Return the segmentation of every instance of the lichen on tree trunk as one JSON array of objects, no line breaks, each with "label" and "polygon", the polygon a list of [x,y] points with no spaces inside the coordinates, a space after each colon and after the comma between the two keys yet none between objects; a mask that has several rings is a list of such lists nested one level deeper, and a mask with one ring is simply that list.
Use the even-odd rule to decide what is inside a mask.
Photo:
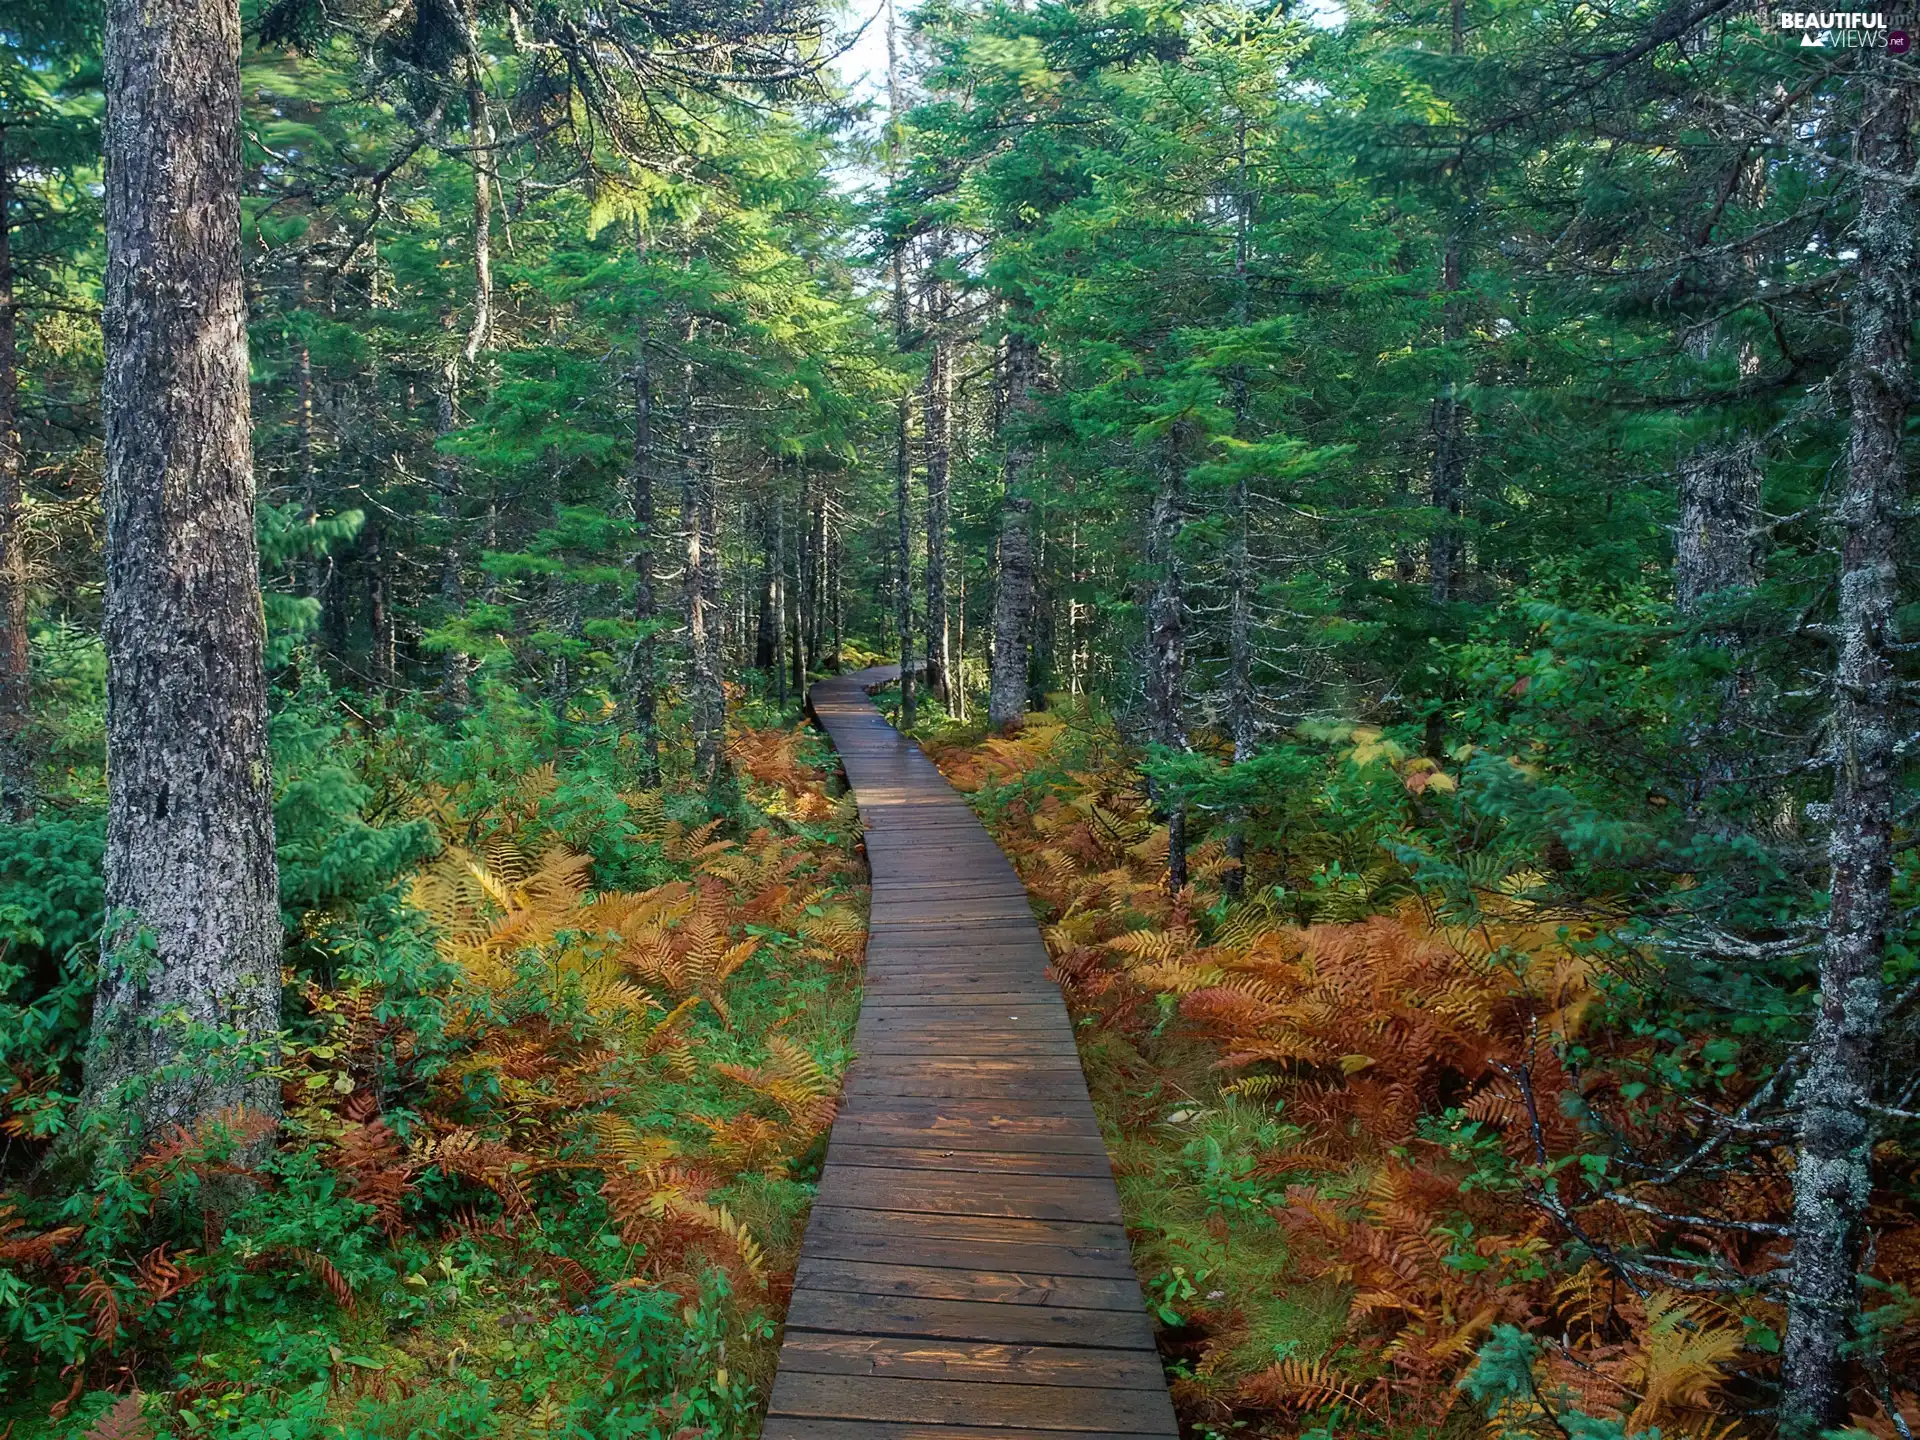
[{"label": "lichen on tree trunk", "polygon": [[279,1086],[265,1067],[279,1025],[281,936],[268,749],[262,601],[255,539],[246,321],[241,269],[240,18],[235,0],[112,0],[107,9],[106,78],[105,492],[109,814],[105,863],[106,924],[87,1073],[87,1099],[119,1108],[118,1137],[196,1121],[234,1105],[277,1114]]},{"label": "lichen on tree trunk", "polygon": [[1828,852],[1830,902],[1807,1065],[1792,1094],[1798,1120],[1787,1331],[1784,1344],[1782,1430],[1792,1440],[1803,1440],[1845,1420],[1845,1372],[1858,1329],[1860,1249],[1872,1181],[1875,1079],[1886,1023],[1885,957],[1892,906],[1892,850],[1899,743],[1895,654],[1901,546],[1907,499],[1904,433],[1911,392],[1909,361],[1915,233],[1911,198],[1902,180],[1914,168],[1914,91],[1909,83],[1892,76],[1869,91],[1857,146],[1863,174],[1854,232],[1858,261],[1850,307],[1852,342],[1847,380],[1852,422],[1838,514],[1843,533],[1835,622],[1837,646],[1831,727],[1834,773]]}]

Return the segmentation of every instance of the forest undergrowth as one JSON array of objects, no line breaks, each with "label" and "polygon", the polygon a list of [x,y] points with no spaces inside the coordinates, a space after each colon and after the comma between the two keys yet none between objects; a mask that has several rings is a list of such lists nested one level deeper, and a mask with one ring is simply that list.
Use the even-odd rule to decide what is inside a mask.
[{"label": "forest undergrowth", "polygon": [[[1055,975],[1066,991],[1182,1421],[1198,1436],[1473,1435],[1728,1437],[1761,1432],[1783,1317],[1758,1283],[1744,1295],[1702,1282],[1732,1270],[1758,1279],[1781,1262],[1790,1189],[1779,1148],[1753,1142],[1711,1184],[1663,1183],[1654,1156],[1677,1160],[1701,1142],[1691,1116],[1656,1103],[1683,1076],[1736,1100],[1756,1088],[1729,1042],[1657,1025],[1644,1002],[1652,958],[1617,942],[1624,917],[1603,903],[1569,908],[1540,874],[1485,867],[1468,905],[1420,890],[1394,849],[1433,802],[1470,809],[1459,775],[1370,728],[1347,726],[1302,740],[1306,764],[1233,895],[1234,863],[1213,839],[1192,849],[1188,887],[1167,893],[1167,843],[1139,767],[1110,722],[1079,708],[1036,713],[1014,735],[933,743],[942,772],[973,799],[1038,902]],[[1850,1417],[1857,1433],[1893,1438],[1897,1409],[1912,1410],[1920,1354],[1908,1292],[1920,1275],[1920,1225],[1892,1187],[1877,1199],[1867,1319],[1883,1356],[1881,1410]],[[1666,1234],[1667,1278],[1643,1279],[1608,1262]],[[1364,792],[1371,823],[1354,822]]]},{"label": "forest undergrowth", "polygon": [[[732,794],[632,787],[634,738],[612,716],[558,716],[502,693],[456,733],[403,717],[375,731],[300,730],[301,706],[280,720],[282,862],[291,932],[282,1126],[237,1110],[114,1157],[90,1187],[60,1184],[63,1151],[89,1123],[70,1096],[85,1032],[87,889],[59,886],[58,837],[40,836],[41,856],[7,856],[9,941],[0,969],[4,1022],[6,1172],[0,1200],[0,1436],[116,1437],[733,1436],[754,1433],[773,1367],[775,1337],[856,1016],[865,893],[851,802],[832,782],[825,743],[768,708],[738,705],[729,745]],[[65,953],[62,984],[28,973]]]}]

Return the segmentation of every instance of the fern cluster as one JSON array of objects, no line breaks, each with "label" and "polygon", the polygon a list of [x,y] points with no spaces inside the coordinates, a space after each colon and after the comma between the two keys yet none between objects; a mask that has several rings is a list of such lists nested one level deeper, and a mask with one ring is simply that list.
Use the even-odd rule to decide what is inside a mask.
[{"label": "fern cluster", "polygon": [[[1691,1188],[1648,1181],[1646,1158],[1683,1155],[1698,1131],[1636,1101],[1643,1077],[1675,1041],[1623,1020],[1613,1000],[1625,977],[1644,978],[1646,957],[1618,948],[1619,915],[1598,904],[1574,912],[1546,900],[1537,873],[1468,860],[1471,906],[1436,905],[1377,836],[1356,855],[1350,836],[1304,812],[1259,863],[1299,880],[1235,898],[1224,883],[1237,867],[1217,839],[1193,845],[1187,889],[1166,891],[1166,834],[1118,738],[1087,717],[1046,714],[1012,734],[936,752],[948,776],[975,796],[1048,919],[1044,929],[1056,975],[1092,1026],[1081,1031],[1147,1275],[1164,1260],[1158,1288],[1180,1404],[1195,1423],[1291,1436],[1333,1412],[1343,1432],[1403,1433],[1480,1424],[1472,1391],[1507,1333],[1526,1338],[1524,1379],[1487,1402],[1489,1434],[1563,1435],[1569,1421],[1601,1434],[1758,1435],[1769,1422],[1751,1414],[1775,1359],[1781,1316],[1763,1281],[1780,1264],[1787,1185],[1764,1145]],[[1449,772],[1362,727],[1321,734],[1339,783],[1358,769],[1409,798],[1453,790]],[[1915,1226],[1896,1211],[1884,1214],[1882,1275],[1896,1300],[1915,1279]],[[1618,1253],[1672,1257],[1628,1284],[1603,1261]],[[1735,1283],[1691,1293],[1703,1273]],[[1292,1330],[1264,1343],[1277,1316]]]}]

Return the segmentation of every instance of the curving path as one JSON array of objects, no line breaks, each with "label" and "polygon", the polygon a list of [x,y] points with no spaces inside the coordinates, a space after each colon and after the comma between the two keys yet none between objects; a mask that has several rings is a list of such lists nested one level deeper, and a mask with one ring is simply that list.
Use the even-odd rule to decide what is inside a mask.
[{"label": "curving path", "polygon": [[1087,1440],[1179,1434],[1125,1238],[1114,1184],[1059,991],[1045,978],[1046,952],[1016,873],[968,807],[921,752],[883,719],[866,693],[899,673],[892,666],[826,680],[812,689],[813,709],[840,752],[861,813],[873,884],[864,996],[851,1069],[803,1245],[764,1440],[1006,1440],[1055,1435]]}]

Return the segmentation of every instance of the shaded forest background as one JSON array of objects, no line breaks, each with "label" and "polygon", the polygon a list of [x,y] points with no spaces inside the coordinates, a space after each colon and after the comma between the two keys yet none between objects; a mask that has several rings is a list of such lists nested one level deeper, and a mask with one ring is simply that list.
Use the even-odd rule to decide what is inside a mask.
[{"label": "shaded forest background", "polygon": [[[1910,1435],[1917,1410],[1915,628],[1908,449],[1916,69],[1887,48],[1815,48],[1727,0],[1618,5],[961,3],[858,16],[886,38],[886,94],[860,101],[835,78],[835,27],[807,3],[244,5],[232,103],[179,104],[233,210],[231,275],[197,272],[128,174],[170,152],[166,117],[115,127],[141,85],[132,5],[5,3],[0,14],[0,1122],[0,1418],[24,1435],[750,1435],[857,1002],[862,884],[855,817],[800,709],[810,676],[901,659],[888,706],[975,799],[1027,879],[1073,1004],[1183,1421],[1193,1434]],[[135,312],[131,260],[172,246],[180,289],[245,307],[195,406],[116,358],[172,344]],[[142,851],[138,816],[168,814],[169,776],[206,764],[241,859]],[[146,485],[135,414],[200,425],[226,459]],[[153,579],[170,544],[237,578],[216,607]],[[154,1000],[200,956],[221,1013]],[[201,475],[211,526],[140,507]],[[224,697],[141,709],[188,668]]]}]

